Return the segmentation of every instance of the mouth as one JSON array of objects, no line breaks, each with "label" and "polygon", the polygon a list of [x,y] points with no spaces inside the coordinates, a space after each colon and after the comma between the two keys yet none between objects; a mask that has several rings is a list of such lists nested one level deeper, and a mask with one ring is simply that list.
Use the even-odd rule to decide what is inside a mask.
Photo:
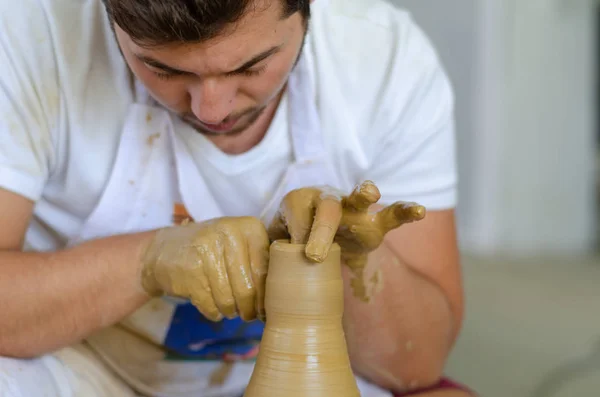
[{"label": "mouth", "polygon": [[240,117],[233,118],[222,122],[217,124],[211,124],[205,123],[201,121],[194,117],[186,116],[183,120],[195,126],[212,133],[217,134],[221,134],[229,132],[233,129],[240,119]]}]

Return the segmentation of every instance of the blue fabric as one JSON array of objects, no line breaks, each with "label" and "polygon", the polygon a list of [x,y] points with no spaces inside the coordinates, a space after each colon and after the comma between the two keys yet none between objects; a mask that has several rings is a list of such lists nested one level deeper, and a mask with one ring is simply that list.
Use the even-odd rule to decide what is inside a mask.
[{"label": "blue fabric", "polygon": [[244,355],[254,348],[262,337],[264,329],[264,323],[258,320],[250,322],[245,322],[238,318],[231,320],[226,319],[219,322],[213,322],[207,319],[190,303],[177,305],[164,342],[166,348],[177,355],[197,359],[219,359],[225,354]]}]

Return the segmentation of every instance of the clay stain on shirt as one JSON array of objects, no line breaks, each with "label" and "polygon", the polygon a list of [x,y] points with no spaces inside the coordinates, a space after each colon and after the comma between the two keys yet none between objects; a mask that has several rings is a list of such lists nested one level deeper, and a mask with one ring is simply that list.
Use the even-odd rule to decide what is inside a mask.
[{"label": "clay stain on shirt", "polygon": [[154,144],[155,140],[159,138],[160,137],[160,133],[156,133],[151,135],[147,138],[147,143],[150,147],[151,146]]}]

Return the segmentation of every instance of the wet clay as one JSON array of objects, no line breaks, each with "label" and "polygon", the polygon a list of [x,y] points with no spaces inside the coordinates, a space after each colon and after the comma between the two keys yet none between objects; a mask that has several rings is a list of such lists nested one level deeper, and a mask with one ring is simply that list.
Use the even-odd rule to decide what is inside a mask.
[{"label": "wet clay", "polygon": [[335,241],[342,247],[343,259],[352,272],[354,277],[350,282],[355,296],[366,302],[370,300],[365,279],[365,270],[368,260],[368,254],[379,247],[383,242],[385,235],[392,230],[405,224],[421,220],[425,217],[426,211],[424,207],[415,203],[403,202],[397,202],[378,211],[372,211],[372,206],[378,202],[381,196],[380,192],[373,182],[366,181],[355,189],[349,196],[343,199],[342,205],[344,209],[339,229]]},{"label": "wet clay", "polygon": [[327,257],[322,263],[316,264],[305,256],[306,246],[302,244],[291,244],[286,241],[276,241],[271,245],[269,269],[265,294],[266,324],[254,371],[243,397],[359,397],[360,395],[350,364],[342,322],[344,307],[339,245],[333,244]]},{"label": "wet clay", "polygon": [[336,231],[342,217],[342,193],[332,188],[310,187],[295,190],[287,194],[282,201],[278,213],[269,228],[269,236],[272,241],[283,239],[289,239],[292,244],[306,244],[307,255],[316,262],[322,261],[327,255],[328,250],[334,239]]},{"label": "wet clay", "polygon": [[315,187],[299,189],[288,193],[283,201],[278,214],[269,228],[269,236],[271,240],[289,238],[293,244],[306,244],[306,256],[316,262],[322,262],[327,255],[328,249],[333,242],[339,243],[342,250],[342,261],[351,269],[353,276],[351,284],[355,296],[364,301],[369,301],[364,274],[369,254],[381,245],[386,234],[390,231],[404,224],[420,220],[425,217],[426,211],[424,207],[415,203],[397,202],[376,212],[372,211],[373,205],[377,203],[381,197],[380,191],[372,181],[366,181],[354,189],[350,195],[345,196],[335,189],[327,187]]},{"label": "wet clay", "polygon": [[205,317],[213,321],[239,316],[246,321],[264,317],[264,290],[268,261],[269,240],[265,228],[258,219],[249,217],[221,218],[202,223],[184,222],[180,225],[159,230],[143,256],[142,285],[150,295],[157,296],[164,294],[189,299]]}]

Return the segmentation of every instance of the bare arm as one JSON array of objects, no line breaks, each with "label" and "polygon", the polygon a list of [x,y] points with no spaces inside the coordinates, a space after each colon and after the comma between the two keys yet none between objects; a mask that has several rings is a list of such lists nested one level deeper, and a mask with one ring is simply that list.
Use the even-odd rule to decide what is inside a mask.
[{"label": "bare arm", "polygon": [[311,187],[294,190],[283,199],[280,211],[269,229],[271,239],[290,238],[292,242],[306,243],[306,256],[320,263],[334,240],[341,246],[342,252],[345,300],[344,325],[351,362],[355,370],[364,377],[384,388],[400,392],[416,390],[433,385],[438,381],[461,324],[463,315],[462,288],[453,210],[428,212],[425,208],[415,203],[398,202],[385,207],[376,204],[381,196],[377,186],[366,180],[347,196],[330,188]]},{"label": "bare arm", "polygon": [[463,313],[462,287],[453,211],[428,212],[424,220],[413,224],[403,226],[388,233],[382,245],[370,254],[365,277],[375,291],[370,302],[365,303],[355,298],[350,287],[351,272],[345,266],[345,327],[350,356],[356,371],[384,388],[402,391],[419,389],[435,383],[441,375],[448,355],[453,345],[461,324]]},{"label": "bare arm", "polygon": [[[248,217],[234,217],[164,228],[157,231],[111,237],[88,242],[72,248],[53,253],[20,253],[23,236],[32,213],[33,203],[17,195],[0,189],[0,246],[5,249],[0,250],[0,301],[3,305],[0,320],[0,356],[29,357],[36,356],[82,340],[98,329],[115,324],[146,302],[150,296],[170,295],[188,299],[208,318],[216,321],[225,316],[239,316],[248,321],[264,315],[264,290],[268,257],[269,241],[266,230],[259,219]],[[218,289],[220,294],[211,294]]]},{"label": "bare arm", "polygon": [[140,285],[141,252],[155,233],[145,233],[107,238],[86,243],[74,248],[53,253],[20,253],[26,229],[32,214],[33,202],[0,188],[0,301],[2,305],[0,320],[0,355],[25,358],[40,355],[83,339],[94,331],[117,322],[143,304],[149,298]]}]

